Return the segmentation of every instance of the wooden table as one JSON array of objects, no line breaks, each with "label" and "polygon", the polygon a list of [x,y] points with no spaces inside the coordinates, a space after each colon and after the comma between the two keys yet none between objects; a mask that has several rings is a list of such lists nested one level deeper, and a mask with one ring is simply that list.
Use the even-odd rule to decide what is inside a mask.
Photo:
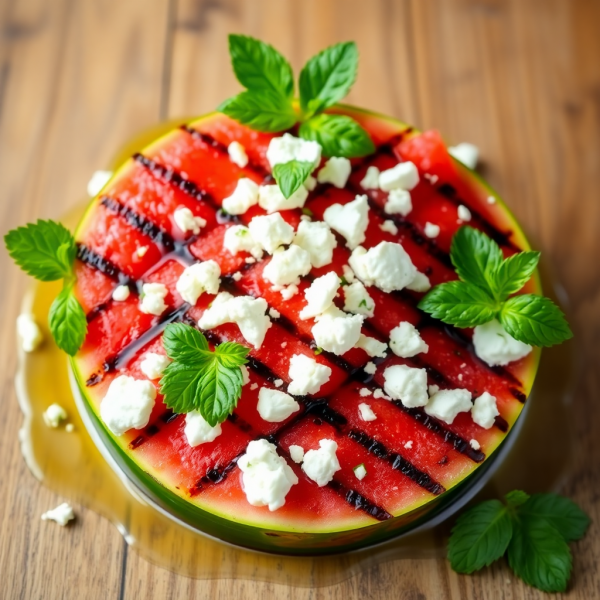
[{"label": "wooden table", "polygon": [[[163,118],[205,113],[238,89],[229,65],[226,34],[241,31],[269,41],[290,58],[296,70],[312,53],[338,40],[356,39],[361,53],[360,73],[348,101],[402,118],[422,128],[438,128],[452,142],[469,141],[480,146],[487,178],[501,192],[549,263],[553,264],[571,299],[571,313],[580,353],[581,378],[575,405],[578,442],[576,470],[563,491],[578,501],[596,521],[585,540],[574,546],[574,575],[568,598],[600,599],[600,540],[597,522],[600,518],[600,436],[598,432],[600,381],[600,6],[599,0],[317,0],[0,0],[0,182],[2,231],[38,217],[58,217],[82,199],[90,173],[104,165],[121,142]],[[484,599],[546,597],[516,580],[503,561],[473,578],[455,575],[444,560],[408,560],[374,569],[335,587],[308,590],[244,581],[193,581],[147,564],[128,548],[114,526],[79,506],[77,525],[64,529],[40,521],[40,513],[62,501],[32,478],[21,457],[16,435],[22,419],[12,387],[16,365],[14,323],[27,280],[0,252],[2,270],[0,370],[3,393],[0,426],[0,549],[1,597],[8,599],[105,598],[313,598]]]}]

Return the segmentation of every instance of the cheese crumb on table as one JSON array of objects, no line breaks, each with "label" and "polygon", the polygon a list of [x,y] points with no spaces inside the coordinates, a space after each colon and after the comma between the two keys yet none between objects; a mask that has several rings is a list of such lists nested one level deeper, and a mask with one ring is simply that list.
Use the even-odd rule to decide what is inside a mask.
[{"label": "cheese crumb on table", "polygon": [[93,173],[87,185],[87,190],[88,196],[93,197],[97,196],[105,186],[108,182],[112,176],[112,171],[98,170]]},{"label": "cheese crumb on table", "polygon": [[46,410],[43,414],[43,419],[46,425],[51,428],[58,428],[62,421],[66,420],[69,417],[65,409],[57,403],[52,403]]},{"label": "cheese crumb on table", "polygon": [[76,518],[72,507],[67,503],[63,503],[56,507],[42,514],[41,519],[45,521],[51,520],[64,527],[72,520]]},{"label": "cheese crumb on table", "polygon": [[26,352],[33,352],[40,346],[43,341],[43,335],[33,315],[28,313],[23,313],[17,317],[16,326],[17,324],[17,333],[20,340],[22,349]]}]

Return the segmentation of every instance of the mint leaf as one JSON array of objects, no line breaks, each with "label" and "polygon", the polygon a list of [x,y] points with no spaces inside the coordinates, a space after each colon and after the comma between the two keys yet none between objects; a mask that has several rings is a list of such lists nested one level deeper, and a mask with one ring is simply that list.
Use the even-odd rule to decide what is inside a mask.
[{"label": "mint leaf", "polygon": [[264,132],[277,132],[289,129],[297,122],[297,116],[290,100],[270,90],[257,91],[249,90],[240,93],[224,102],[217,109],[235,120],[254,129]]},{"label": "mint leaf", "polygon": [[530,497],[528,494],[520,490],[515,490],[510,492],[505,495],[505,499],[510,508],[517,508],[526,502],[527,502]]},{"label": "mint leaf", "polygon": [[453,529],[449,542],[448,555],[452,568],[458,573],[471,573],[491,564],[505,553],[512,536],[512,523],[506,507],[498,500],[490,500],[481,503],[462,514]]},{"label": "mint leaf", "polygon": [[169,325],[164,329],[162,341],[168,357],[173,361],[190,362],[201,360],[205,357],[205,352],[210,352],[206,337],[192,327],[181,323],[174,323]]},{"label": "mint leaf", "polygon": [[71,356],[75,355],[83,343],[87,332],[87,322],[85,312],[78,301],[73,294],[73,283],[66,285],[51,305],[49,315],[49,324],[53,337],[59,348]]},{"label": "mint leaf", "polygon": [[375,147],[368,133],[353,119],[344,115],[337,115],[321,114],[302,123],[299,129],[299,136],[305,139],[317,141],[322,147],[324,156],[348,157],[347,158],[364,156],[374,152]]},{"label": "mint leaf", "polygon": [[530,294],[526,294],[513,297],[506,301],[499,314],[499,320],[506,331],[515,339],[534,346],[551,346],[571,338],[572,333],[561,310],[548,298]]},{"label": "mint leaf", "polygon": [[291,100],[293,96],[294,86],[292,69],[288,61],[276,50],[270,45],[249,36],[229,34],[229,49],[233,68],[238,81],[249,90],[261,92],[269,91]]},{"label": "mint leaf", "polygon": [[540,256],[540,252],[532,251],[525,251],[514,255],[504,260],[495,271],[492,272],[490,278],[492,287],[497,298],[504,300],[510,295],[520,290],[527,282],[531,277],[539,261]]},{"label": "mint leaf", "polygon": [[273,175],[285,198],[289,198],[292,194],[300,188],[314,169],[314,165],[310,162],[292,160],[286,163],[276,164],[273,170]]},{"label": "mint leaf", "polygon": [[435,318],[458,327],[471,327],[489,322],[494,318],[499,308],[497,304],[484,290],[472,284],[458,281],[452,281],[435,287],[419,302],[418,307],[422,310],[430,314]]},{"label": "mint leaf", "polygon": [[479,287],[493,296],[492,286],[490,285],[491,275],[502,263],[503,256],[499,245],[481,231],[469,226],[462,226],[455,234],[452,240],[450,256],[459,278],[463,281]]},{"label": "mint leaf", "polygon": [[309,116],[322,111],[326,108],[333,105],[347,95],[356,78],[358,63],[358,52],[355,42],[347,42],[330,46],[310,59],[302,69],[299,79],[300,101],[302,110]]},{"label": "mint leaf", "polygon": [[569,547],[559,532],[543,518],[532,517],[521,515],[515,524],[513,536],[508,547],[508,562],[513,571],[526,583],[546,592],[561,592],[566,590],[572,567],[572,559]]},{"label": "mint leaf", "polygon": [[41,281],[52,281],[71,276],[72,270],[72,264],[76,255],[76,247],[74,239],[70,232],[61,224],[50,220],[38,220],[23,227],[19,227],[8,232],[4,239],[9,254],[20,268],[33,277]]},{"label": "mint leaf", "polygon": [[527,502],[519,508],[519,514],[527,518],[542,518],[549,522],[562,536],[567,542],[581,539],[584,535],[590,523],[590,519],[574,502],[567,498],[551,493],[545,493],[532,495]]}]

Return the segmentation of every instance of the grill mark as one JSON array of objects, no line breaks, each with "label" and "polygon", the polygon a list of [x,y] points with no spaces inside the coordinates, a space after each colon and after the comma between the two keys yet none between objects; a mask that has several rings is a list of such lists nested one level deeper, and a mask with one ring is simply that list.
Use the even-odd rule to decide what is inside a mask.
[{"label": "grill mark", "polygon": [[142,435],[140,435],[137,437],[129,443],[129,448],[133,450],[137,448],[143,444],[146,440],[146,438]]},{"label": "grill mark", "polygon": [[115,265],[110,261],[89,248],[85,244],[77,243],[77,258],[84,263],[98,270],[121,285],[129,285],[132,283],[132,279],[126,275]]},{"label": "grill mark", "polygon": [[394,517],[385,510],[355,490],[346,487],[336,480],[332,480],[326,486],[335,491],[339,495],[344,498],[345,501],[357,510],[360,510],[379,521],[385,521]]}]

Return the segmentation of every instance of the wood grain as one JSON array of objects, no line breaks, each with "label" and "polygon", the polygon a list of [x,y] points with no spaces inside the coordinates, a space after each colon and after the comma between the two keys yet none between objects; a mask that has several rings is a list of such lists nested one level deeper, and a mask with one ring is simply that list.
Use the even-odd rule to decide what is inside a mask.
[{"label": "wood grain", "polygon": [[[41,215],[56,217],[82,198],[90,172],[101,166],[128,136],[162,118],[205,113],[238,89],[230,69],[225,35],[232,31],[260,36],[289,56],[297,72],[309,55],[338,40],[355,39],[361,51],[361,73],[347,101],[401,118],[421,128],[439,128],[450,142],[472,141],[482,149],[485,176],[505,198],[564,285],[577,338],[580,379],[573,405],[578,441],[575,469],[564,490],[600,521],[600,438],[595,431],[600,415],[600,270],[596,265],[600,250],[600,60],[600,0],[303,0],[128,0],[1,0],[0,5],[0,215],[3,230]],[[82,508],[77,526],[64,530],[39,521],[39,514],[60,501],[30,476],[19,453],[17,434],[21,418],[13,390],[15,364],[13,328],[26,281],[0,252],[2,271],[0,369],[4,411],[0,426],[0,569],[5,579],[0,596],[8,598],[148,598],[177,599],[185,597],[291,599],[399,598],[408,600],[443,599],[529,599],[546,597],[517,581],[502,562],[471,578],[455,575],[444,560],[409,560],[383,565],[339,585],[320,589],[300,589],[247,581],[193,581],[152,566],[127,549],[118,532],[105,521]],[[600,598],[600,537],[596,523],[585,539],[574,546],[575,573],[567,598]]]}]

